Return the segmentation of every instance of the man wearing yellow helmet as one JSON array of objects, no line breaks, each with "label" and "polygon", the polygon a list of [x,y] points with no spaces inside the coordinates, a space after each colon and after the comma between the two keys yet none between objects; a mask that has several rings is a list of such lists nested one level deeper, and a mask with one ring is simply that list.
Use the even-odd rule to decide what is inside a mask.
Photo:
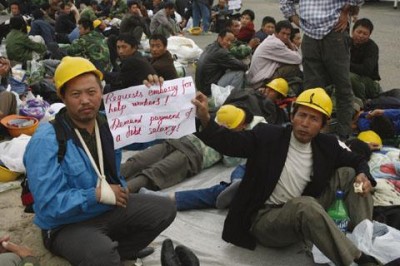
[{"label": "man wearing yellow helmet", "polygon": [[227,98],[224,104],[232,104],[241,107],[247,108],[255,115],[264,117],[267,122],[271,124],[281,125],[285,123],[289,122],[289,118],[284,109],[280,107],[280,103],[287,97],[289,90],[289,86],[286,80],[282,78],[276,78],[257,90],[251,89],[239,89],[235,88]]},{"label": "man wearing yellow helmet", "polygon": [[[143,255],[147,245],[173,221],[176,213],[175,208],[169,201],[155,197],[131,194],[126,187],[126,182],[119,172],[121,151],[114,151],[113,139],[105,116],[98,113],[102,98],[101,80],[103,75],[89,60],[78,57],[65,57],[57,68],[54,76],[57,93],[66,106],[57,115],[53,124],[45,123],[40,126],[27,146],[24,159],[30,189],[35,200],[34,204],[35,216],[34,221],[42,230],[42,235],[46,248],[52,252],[65,258],[73,265],[121,265],[121,260],[130,260]],[[64,149],[63,157],[60,161],[60,135],[63,135]]]},{"label": "man wearing yellow helmet", "polygon": [[[197,115],[204,129],[196,134],[207,144],[223,154],[247,158],[247,162],[244,177],[232,202],[224,226],[222,238],[226,241],[245,248],[254,249],[257,241],[266,246],[275,247],[284,247],[304,239],[314,244],[332,261],[337,265],[349,265],[354,261],[361,265],[371,262],[376,263],[375,259],[363,253],[341,232],[325,210],[329,207],[334,200],[336,189],[345,190],[346,197],[345,202],[348,208],[352,228],[364,219],[372,219],[372,198],[369,192],[376,183],[370,174],[367,162],[361,157],[348,151],[340,146],[336,137],[323,134],[320,131],[332,114],[332,101],[322,88],[304,90],[298,97],[291,117],[292,127],[278,127],[266,124],[260,124],[250,131],[233,132],[221,127],[212,120],[208,112],[207,97],[199,92],[193,102],[197,109]],[[359,195],[353,190],[353,183],[362,183],[362,191]]]}]

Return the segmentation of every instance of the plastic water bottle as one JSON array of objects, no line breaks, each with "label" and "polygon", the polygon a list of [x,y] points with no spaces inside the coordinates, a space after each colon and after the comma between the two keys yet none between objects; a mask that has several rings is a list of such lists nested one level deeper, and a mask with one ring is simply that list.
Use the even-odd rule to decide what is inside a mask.
[{"label": "plastic water bottle", "polygon": [[328,210],[328,215],[331,217],[338,227],[342,232],[346,233],[348,226],[349,221],[350,221],[346,207],[343,200],[344,196],[344,192],[340,190],[336,190],[336,199],[329,209]]}]

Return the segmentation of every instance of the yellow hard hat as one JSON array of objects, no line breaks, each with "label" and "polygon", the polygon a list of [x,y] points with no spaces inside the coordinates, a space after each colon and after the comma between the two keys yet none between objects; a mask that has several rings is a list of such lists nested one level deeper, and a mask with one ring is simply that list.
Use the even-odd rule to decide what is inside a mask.
[{"label": "yellow hard hat", "polygon": [[332,111],[332,101],[328,94],[326,93],[324,89],[320,88],[312,88],[314,89],[309,89],[304,91],[298,96],[296,100],[296,104],[307,106],[316,110],[322,113],[328,117],[329,118],[331,117]]},{"label": "yellow hard hat", "polygon": [[12,171],[5,167],[1,166],[0,167],[0,182],[7,182],[16,180],[22,173],[20,173]]},{"label": "yellow hard hat", "polygon": [[93,21],[93,27],[96,28],[103,22],[99,19],[97,19]]},{"label": "yellow hard hat", "polygon": [[282,78],[277,78],[275,79],[274,79],[267,84],[265,85],[268,87],[276,91],[281,94],[285,97],[287,96],[289,88],[289,86],[286,80]]},{"label": "yellow hard hat", "polygon": [[192,35],[200,35],[202,32],[202,28],[200,27],[193,27],[189,29],[188,32]]},{"label": "yellow hard hat", "polygon": [[382,145],[382,141],[379,135],[373,131],[372,130],[368,130],[366,131],[360,132],[357,137],[360,140],[367,143],[375,143],[381,146]]},{"label": "yellow hard hat", "polygon": [[222,105],[217,112],[216,117],[216,121],[217,123],[226,127],[230,129],[234,129],[238,127],[243,121],[245,118],[245,112],[241,109],[233,105]]},{"label": "yellow hard hat", "polygon": [[96,69],[96,67],[88,60],[84,58],[80,57],[75,57],[66,56],[62,60],[58,66],[55,71],[54,78],[55,84],[57,91],[58,96],[61,97],[60,91],[64,84],[70,80],[82,74],[92,72],[99,77],[100,80],[102,80],[103,76],[102,72]]}]

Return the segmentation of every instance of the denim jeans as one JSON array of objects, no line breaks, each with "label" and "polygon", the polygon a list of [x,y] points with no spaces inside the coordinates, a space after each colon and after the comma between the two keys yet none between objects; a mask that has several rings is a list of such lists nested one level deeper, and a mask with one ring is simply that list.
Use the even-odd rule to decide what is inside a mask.
[{"label": "denim jeans", "polygon": [[[181,191],[175,192],[175,196],[177,209],[179,211],[194,209],[215,208],[217,198],[221,192],[227,188],[231,183],[222,182],[221,183],[208,188],[193,190]],[[242,179],[244,175],[245,169],[245,165],[238,165],[231,174],[231,182],[235,179]]]},{"label": "denim jeans", "polygon": [[210,24],[210,10],[208,6],[202,2],[198,0],[194,0],[192,4],[193,20],[193,27],[197,27],[200,26],[200,19],[202,22],[202,28],[203,32],[208,32]]},{"label": "denim jeans", "polygon": [[71,44],[76,38],[77,40],[80,36],[79,29],[77,26],[72,32],[68,34],[68,38]]}]

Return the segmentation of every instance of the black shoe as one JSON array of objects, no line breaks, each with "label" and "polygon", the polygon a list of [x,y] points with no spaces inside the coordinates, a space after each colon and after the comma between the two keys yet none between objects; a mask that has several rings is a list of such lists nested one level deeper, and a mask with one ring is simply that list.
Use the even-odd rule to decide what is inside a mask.
[{"label": "black shoe", "polygon": [[361,266],[378,266],[382,265],[377,259],[373,257],[362,252],[360,258],[354,260],[354,262]]},{"label": "black shoe", "polygon": [[169,239],[165,239],[162,244],[161,255],[161,265],[164,266],[179,266],[183,265],[180,263],[180,261],[175,252],[172,241]]},{"label": "black shoe", "polygon": [[145,247],[145,248],[137,252],[136,257],[140,259],[141,259],[150,255],[155,251],[153,247]]},{"label": "black shoe", "polygon": [[192,250],[191,250],[185,246],[181,245],[179,245],[175,248],[175,252],[177,256],[178,256],[180,261],[183,266],[199,266],[200,264],[199,260]]},{"label": "black shoe", "polygon": [[130,256],[124,257],[121,259],[126,260],[134,260],[141,259],[147,256],[148,256],[154,252],[154,248],[152,247],[145,247],[145,248]]}]

